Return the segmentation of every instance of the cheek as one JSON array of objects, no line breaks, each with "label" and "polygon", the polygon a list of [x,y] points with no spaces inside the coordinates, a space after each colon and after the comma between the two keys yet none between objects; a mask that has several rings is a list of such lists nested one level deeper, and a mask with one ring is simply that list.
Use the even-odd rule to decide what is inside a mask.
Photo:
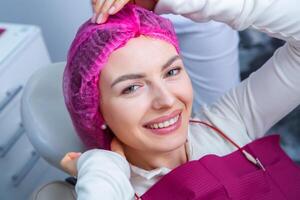
[{"label": "cheek", "polygon": [[179,99],[181,101],[186,105],[189,110],[192,105],[193,101],[193,91],[191,82],[187,74],[185,72],[185,74],[180,81],[177,82],[176,85],[173,86],[173,90],[176,94],[176,95]]},{"label": "cheek", "polygon": [[116,98],[111,99],[105,103],[103,103],[103,115],[106,122],[118,138],[122,140],[123,136],[128,134],[128,132],[135,132],[138,128],[140,126],[141,120],[144,114],[148,108],[148,103],[146,99],[145,100],[143,96],[135,98],[129,99]]}]

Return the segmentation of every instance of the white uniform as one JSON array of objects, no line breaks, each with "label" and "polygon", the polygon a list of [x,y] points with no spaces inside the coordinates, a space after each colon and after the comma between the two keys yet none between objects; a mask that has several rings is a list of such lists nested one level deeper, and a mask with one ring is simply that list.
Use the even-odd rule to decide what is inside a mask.
[{"label": "white uniform", "polygon": [[[237,143],[242,146],[257,138],[262,137],[268,129],[297,106],[300,102],[300,20],[299,15],[300,9],[299,0],[190,0],[160,0],[156,8],[157,14],[168,13],[177,13],[182,14],[196,21],[211,19],[223,22],[238,30],[242,30],[250,27],[267,33],[288,42],[274,54],[272,58],[268,61],[256,72],[234,89],[229,92],[214,104],[210,106],[205,106],[199,112],[198,118],[212,124],[217,127],[229,136]],[[76,190],[79,200],[100,200],[124,200],[133,199],[135,191],[141,195],[161,177],[171,170],[164,168],[159,168],[151,171],[147,171],[130,165],[125,159],[115,153],[102,150],[90,150],[81,156],[78,163],[78,179]],[[207,154],[225,155],[235,150],[230,144],[211,130],[203,126],[193,125],[189,127],[188,150],[190,160],[198,159]]]}]

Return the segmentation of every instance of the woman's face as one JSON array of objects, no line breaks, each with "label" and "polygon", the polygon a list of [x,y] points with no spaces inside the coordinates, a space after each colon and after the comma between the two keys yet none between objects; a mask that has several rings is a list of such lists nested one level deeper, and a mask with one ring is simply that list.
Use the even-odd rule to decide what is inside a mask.
[{"label": "woman's face", "polygon": [[183,64],[174,47],[170,44],[161,40],[141,36],[130,40],[125,46],[115,51],[111,54],[107,63],[101,73],[99,83],[100,83],[101,99],[100,107],[105,121],[117,137],[126,147],[136,151],[152,152],[169,152],[183,146],[186,141],[187,136],[188,122],[190,116],[193,96],[191,82],[184,68]]}]

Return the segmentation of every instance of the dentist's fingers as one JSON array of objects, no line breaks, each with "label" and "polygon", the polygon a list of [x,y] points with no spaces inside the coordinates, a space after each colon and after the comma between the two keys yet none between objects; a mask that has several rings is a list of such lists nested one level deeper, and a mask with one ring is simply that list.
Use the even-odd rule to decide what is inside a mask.
[{"label": "dentist's fingers", "polygon": [[96,8],[98,0],[91,0],[92,10],[93,8],[93,13],[97,12],[96,11]]},{"label": "dentist's fingers", "polygon": [[99,14],[106,0],[92,0],[93,12],[97,14]]},{"label": "dentist's fingers", "polygon": [[114,14],[121,10],[128,2],[131,2],[131,0],[91,0],[92,5],[94,14],[93,15],[92,20],[91,18],[92,23],[99,23],[97,24],[103,23],[106,21],[109,16]]},{"label": "dentist's fingers", "polygon": [[100,14],[99,12],[98,16],[96,20],[96,23],[101,24],[99,23],[103,23],[107,20],[109,13],[107,12],[111,9],[114,9],[113,4],[114,6],[115,0],[105,0],[103,3],[103,4],[100,11],[99,10]]},{"label": "dentist's fingers", "polygon": [[108,14],[112,15],[120,11],[130,0],[115,0],[114,4],[108,9]]},{"label": "dentist's fingers", "polygon": [[93,10],[93,15],[91,19],[92,24],[93,23],[96,23],[97,19],[98,19],[99,15],[104,3],[107,0],[91,0],[91,2]]},{"label": "dentist's fingers", "polygon": [[101,13],[108,13],[109,10],[114,8],[114,6],[113,6],[115,2],[116,1],[118,0],[105,0],[105,1],[101,10]]},{"label": "dentist's fingers", "polygon": [[97,14],[95,19],[93,19],[94,17],[93,15],[92,22],[95,23],[100,24],[105,22],[108,18],[109,14],[105,13],[99,13],[98,16]]},{"label": "dentist's fingers", "polygon": [[81,154],[80,152],[69,152],[64,156],[60,162],[60,164],[63,170],[72,176],[77,176],[77,162]]}]

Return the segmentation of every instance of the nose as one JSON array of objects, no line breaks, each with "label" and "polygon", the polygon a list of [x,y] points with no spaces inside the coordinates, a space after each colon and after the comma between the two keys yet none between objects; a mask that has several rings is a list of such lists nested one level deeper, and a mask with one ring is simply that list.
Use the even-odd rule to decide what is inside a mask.
[{"label": "nose", "polygon": [[171,108],[174,104],[176,100],[176,98],[174,94],[167,87],[162,85],[157,85],[159,86],[154,87],[152,92],[153,98],[152,105],[154,109],[158,110],[166,108]]}]

